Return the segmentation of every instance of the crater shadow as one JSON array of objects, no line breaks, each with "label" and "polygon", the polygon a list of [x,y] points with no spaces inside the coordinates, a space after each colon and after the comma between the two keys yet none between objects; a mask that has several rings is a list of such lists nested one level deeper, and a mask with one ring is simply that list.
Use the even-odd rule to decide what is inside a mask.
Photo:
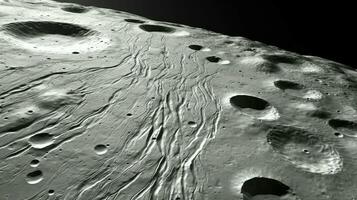
[{"label": "crater shadow", "polygon": [[282,90],[290,89],[293,90],[300,90],[304,88],[305,87],[301,84],[290,81],[284,80],[276,80],[278,81],[274,81],[274,83],[275,87],[276,87]]},{"label": "crater shadow", "polygon": [[189,45],[188,47],[193,50],[198,51],[202,50],[203,48],[203,46],[199,45],[198,45],[192,44],[194,45]]},{"label": "crater shadow", "polygon": [[255,177],[244,182],[241,188],[241,193],[243,193],[243,200],[252,200],[254,196],[261,195],[269,195],[280,196],[278,197],[288,194],[290,191],[290,187],[279,181],[274,179],[262,177]]},{"label": "crater shadow", "polygon": [[140,25],[139,28],[147,32],[156,32],[167,33],[171,33],[175,32],[175,29],[170,27],[158,25],[146,24],[142,24],[144,25]]},{"label": "crater shadow", "polygon": [[246,95],[238,95],[231,97],[230,100],[231,105],[237,108],[241,109],[248,108],[256,110],[264,110],[270,106],[270,103],[263,99],[257,97]]},{"label": "crater shadow", "polygon": [[89,9],[81,6],[68,6],[61,8],[61,9],[67,12],[76,13],[85,13],[89,11]]},{"label": "crater shadow", "polygon": [[130,23],[134,23],[141,24],[146,22],[141,20],[135,19],[125,19],[123,20]]},{"label": "crater shadow", "polygon": [[214,56],[213,56],[206,57],[206,61],[207,59],[208,61],[213,63],[217,63],[222,60],[220,57]]}]

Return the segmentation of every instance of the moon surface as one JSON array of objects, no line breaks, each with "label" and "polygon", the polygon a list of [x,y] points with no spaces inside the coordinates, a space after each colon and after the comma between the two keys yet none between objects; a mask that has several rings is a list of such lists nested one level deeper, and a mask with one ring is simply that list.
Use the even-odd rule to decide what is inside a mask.
[{"label": "moon surface", "polygon": [[322,58],[298,54],[241,37],[232,37],[194,27],[152,20],[120,11],[45,0],[0,0],[0,199],[12,200],[218,200],[242,199],[247,200],[269,199],[308,200],[346,200],[357,199],[357,72],[354,68]]}]

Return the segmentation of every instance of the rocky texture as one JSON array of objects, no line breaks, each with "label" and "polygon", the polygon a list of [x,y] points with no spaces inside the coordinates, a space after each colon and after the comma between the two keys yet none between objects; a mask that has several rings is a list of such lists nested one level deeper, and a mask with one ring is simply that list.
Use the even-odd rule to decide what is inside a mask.
[{"label": "rocky texture", "polygon": [[168,200],[211,199],[260,199],[349,200],[357,198],[357,170],[356,109],[357,73],[350,67],[317,57],[299,55],[240,37],[231,37],[196,28],[164,22],[159,22],[119,11],[39,0],[1,0],[0,7],[0,174],[0,200],[130,200],[139,199]]}]

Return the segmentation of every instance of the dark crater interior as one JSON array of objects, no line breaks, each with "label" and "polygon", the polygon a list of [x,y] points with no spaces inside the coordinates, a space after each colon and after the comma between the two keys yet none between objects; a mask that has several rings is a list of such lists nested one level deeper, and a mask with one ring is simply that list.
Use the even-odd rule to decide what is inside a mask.
[{"label": "dark crater interior", "polygon": [[40,163],[40,161],[36,159],[33,160],[29,163],[32,165],[36,165]]},{"label": "dark crater interior", "polygon": [[237,108],[248,108],[256,110],[263,110],[270,106],[269,102],[268,102],[265,100],[257,97],[246,95],[237,95],[230,98],[230,104]]},{"label": "dark crater interior", "polygon": [[278,88],[282,90],[290,89],[293,90],[300,90],[304,88],[304,86],[298,83],[292,82],[293,81],[283,80],[278,80],[274,82],[274,85]]},{"label": "dark crater interior", "polygon": [[168,33],[172,33],[176,30],[175,29],[170,27],[158,25],[144,24],[143,24],[139,26],[139,28],[147,32],[157,32]]},{"label": "dark crater interior", "polygon": [[31,172],[27,174],[27,177],[30,178],[34,178],[42,176],[42,171],[38,170]]},{"label": "dark crater interior", "polygon": [[209,62],[217,63],[222,60],[220,59],[222,58],[220,58],[216,56],[210,56],[206,58]]},{"label": "dark crater interior", "polygon": [[243,199],[246,200],[251,200],[253,196],[262,195],[272,195],[281,196],[285,195],[289,193],[290,187],[277,180],[263,177],[255,177],[244,182],[241,189],[241,194],[242,192],[244,196]]},{"label": "dark crater interior", "polygon": [[204,48],[202,47],[204,46],[198,45],[189,45],[188,47],[193,50],[198,51]]},{"label": "dark crater interior", "polygon": [[3,25],[3,29],[12,35],[17,36],[15,37],[31,38],[46,35],[61,35],[73,37],[82,37],[93,34],[93,31],[84,27],[78,25],[67,23],[47,21],[27,21],[23,22],[16,22]]},{"label": "dark crater interior", "polygon": [[339,119],[332,119],[328,121],[328,125],[334,129],[338,130],[341,129],[351,129],[349,130],[357,131],[357,123],[351,121]]},{"label": "dark crater interior", "polygon": [[141,24],[146,22],[141,20],[135,19],[125,19],[123,20],[130,23],[134,23]]},{"label": "dark crater interior", "polygon": [[89,9],[84,7],[78,6],[65,6],[67,7],[63,7],[62,10],[73,13],[85,13],[89,11]]}]

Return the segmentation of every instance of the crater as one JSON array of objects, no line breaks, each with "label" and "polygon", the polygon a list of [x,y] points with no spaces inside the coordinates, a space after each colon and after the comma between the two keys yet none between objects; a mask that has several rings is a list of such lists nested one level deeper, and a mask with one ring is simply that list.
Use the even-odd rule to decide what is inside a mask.
[{"label": "crater", "polygon": [[32,38],[41,36],[46,35],[60,35],[74,37],[84,37],[93,33],[91,30],[81,26],[73,24],[60,22],[44,21],[28,21],[24,22],[19,22],[11,23],[3,25],[4,30],[8,33],[16,37],[27,38]]},{"label": "crater", "polygon": [[31,172],[26,175],[26,179],[27,183],[32,184],[36,184],[40,182],[41,182],[41,181],[43,178],[43,174],[41,170],[37,170],[32,172]]},{"label": "crater", "polygon": [[207,61],[208,59],[208,61],[213,63],[217,63],[222,60],[220,57],[214,56],[210,56],[206,58]]},{"label": "crater", "polygon": [[244,182],[241,188],[241,192],[243,195],[243,200],[253,200],[253,197],[257,196],[266,195],[271,195],[279,197],[287,194],[290,193],[290,187],[279,181],[274,179],[262,177],[255,177],[253,178],[248,180]]},{"label": "crater", "polygon": [[146,24],[142,24],[144,25],[140,25],[139,28],[147,32],[156,32],[167,33],[171,33],[175,32],[175,29],[170,27],[158,25]]},{"label": "crater", "polygon": [[193,121],[188,121],[188,123],[187,124],[191,127],[197,127],[197,123]]},{"label": "crater", "polygon": [[54,142],[53,137],[53,136],[47,133],[40,133],[35,135],[34,135],[29,138],[29,140],[28,140],[32,147],[38,149],[42,149],[50,145]]},{"label": "crater", "polygon": [[84,53],[102,50],[112,45],[111,39],[102,33],[83,26],[70,23],[49,21],[25,21],[23,22],[18,22],[6,24],[2,26],[4,31],[0,32],[0,37],[3,37],[6,41],[26,50],[33,52],[61,54],[70,54],[73,52],[79,52]]},{"label": "crater", "polygon": [[106,145],[102,144],[99,144],[94,147],[95,153],[99,155],[103,155],[103,154],[107,153],[108,149]]},{"label": "crater", "polygon": [[311,133],[303,129],[298,128],[289,126],[279,126],[275,126],[268,131],[267,137],[267,141],[271,146],[275,152],[281,155],[283,159],[287,160],[291,163],[296,167],[301,169],[312,173],[327,174],[335,174],[341,171],[343,163],[341,158],[338,152],[334,147],[327,143],[323,142],[321,138],[315,134],[311,134]]},{"label": "crater", "polygon": [[274,83],[275,87],[276,87],[282,90],[290,89],[293,90],[300,90],[304,88],[304,86],[298,83],[292,82],[293,81],[283,80],[276,80],[278,81],[274,81]]},{"label": "crater", "polygon": [[332,128],[342,133],[347,136],[353,137],[357,137],[357,123],[351,121],[339,119],[331,119],[328,121],[328,125]]},{"label": "crater", "polygon": [[54,195],[55,191],[53,189],[49,189],[51,190],[48,190],[48,195],[50,196]]},{"label": "crater", "polygon": [[85,13],[89,11],[89,9],[81,6],[67,6],[65,7],[64,7],[61,9],[67,12],[76,13]]},{"label": "crater", "polygon": [[31,161],[30,164],[31,167],[37,167],[40,163],[40,161],[36,159],[35,159]]},{"label": "crater", "polygon": [[134,23],[141,24],[146,22],[141,20],[135,19],[125,19],[123,20],[130,23]]},{"label": "crater", "polygon": [[241,109],[248,108],[256,110],[264,110],[270,106],[269,102],[268,102],[265,100],[257,97],[246,95],[237,95],[230,98],[230,102],[232,106]]},{"label": "crater", "polygon": [[203,48],[203,46],[199,45],[189,45],[188,47],[193,50],[198,51],[202,50]]},{"label": "crater", "polygon": [[343,134],[339,133],[340,132],[335,132],[334,135],[339,138],[343,138],[344,137]]}]

